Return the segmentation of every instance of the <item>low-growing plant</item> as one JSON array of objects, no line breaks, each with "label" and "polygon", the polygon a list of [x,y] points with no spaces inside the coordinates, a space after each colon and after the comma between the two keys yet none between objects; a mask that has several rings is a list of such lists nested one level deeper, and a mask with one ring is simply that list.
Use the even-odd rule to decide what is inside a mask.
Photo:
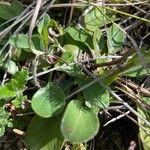
[{"label": "low-growing plant", "polygon": [[[65,140],[75,145],[79,145],[85,143],[94,138],[101,129],[101,118],[99,112],[104,110],[107,114],[107,108],[117,100],[128,108],[133,113],[138,116],[139,124],[142,126],[140,133],[144,142],[143,134],[144,136],[143,128],[149,129],[150,124],[148,120],[149,114],[146,107],[142,107],[137,101],[137,112],[129,105],[120,98],[110,87],[114,88],[114,84],[120,77],[125,76],[129,78],[133,78],[144,77],[148,75],[150,68],[150,61],[149,46],[144,46],[138,51],[137,45],[124,29],[123,25],[119,24],[120,17],[117,13],[122,14],[119,10],[113,10],[108,7],[97,6],[89,2],[88,7],[81,16],[83,23],[79,19],[80,25],[70,25],[67,27],[62,27],[58,22],[51,18],[48,13],[43,13],[36,25],[31,37],[25,34],[26,29],[23,29],[24,32],[12,35],[8,41],[9,46],[14,50],[10,57],[7,57],[7,53],[3,53],[1,60],[1,68],[13,77],[9,80],[4,81],[0,87],[0,98],[1,102],[0,111],[0,136],[4,135],[6,127],[16,128],[14,124],[15,120],[11,118],[12,114],[5,106],[9,103],[15,107],[15,111],[22,109],[28,112],[34,111],[35,114],[29,124],[25,137],[25,144],[32,150],[59,150],[64,146]],[[13,7],[20,7],[19,11],[13,14],[12,17],[8,18],[7,14],[2,18],[6,20],[17,16],[23,8],[19,4],[21,3],[14,3],[10,11],[15,11]],[[144,95],[141,99],[146,105],[149,98]],[[26,108],[25,102],[31,100],[31,107]],[[34,87],[36,91],[30,93],[30,87]],[[124,13],[124,15],[140,19],[127,13]],[[149,22],[147,19],[141,21]],[[128,41],[132,46],[127,45]],[[22,69],[19,65],[25,66]]]}]

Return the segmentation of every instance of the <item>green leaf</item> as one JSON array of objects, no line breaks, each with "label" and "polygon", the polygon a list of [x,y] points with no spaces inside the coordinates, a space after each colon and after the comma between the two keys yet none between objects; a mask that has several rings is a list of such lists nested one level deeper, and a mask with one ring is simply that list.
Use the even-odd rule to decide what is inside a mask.
[{"label": "green leaf", "polygon": [[[64,51],[60,60],[57,65],[58,65],[59,70],[58,68],[58,70],[65,72],[72,76],[76,76],[80,74],[81,73],[81,69],[74,63],[76,62],[78,58],[77,59],[79,51],[79,47],[76,46],[71,44],[66,44],[63,48],[65,49],[65,53]],[[56,67],[57,69],[57,66]],[[62,67],[59,67],[60,66]]]},{"label": "green leaf", "polygon": [[14,106],[16,107],[14,108],[20,108],[23,102],[23,101],[27,100],[27,96],[23,96],[22,94],[18,95],[17,94],[16,98],[11,101],[11,102],[13,105]]},{"label": "green leaf", "polygon": [[94,49],[96,54],[99,54],[101,51],[100,45],[104,43],[100,41],[102,40],[100,40],[102,36],[102,33],[100,29],[96,29],[93,34],[93,43]]},{"label": "green leaf", "polygon": [[0,86],[0,99],[5,99],[12,98],[16,96],[16,91],[12,90],[7,83],[6,85],[2,86]]},{"label": "green leaf", "polygon": [[72,53],[72,54],[74,57],[74,61],[76,62],[78,58],[77,59],[80,49],[78,46],[70,44],[65,44],[67,45],[64,45],[63,49],[67,51],[68,52]]},{"label": "green leaf", "polygon": [[44,41],[46,47],[47,49],[48,43],[48,38],[49,32],[48,34],[48,29],[50,22],[50,18],[48,14],[44,14],[43,18],[38,24],[38,31],[41,36],[43,41]]},{"label": "green leaf", "polygon": [[[61,67],[56,70],[61,71],[62,71],[70,75],[71,76],[75,76],[73,77],[80,75],[81,73],[81,68],[80,70],[79,66],[75,65],[77,64],[72,65],[64,63],[65,64],[61,65]],[[56,65],[56,67],[57,67],[57,66]]]},{"label": "green leaf", "polygon": [[11,60],[9,61],[5,64],[5,67],[8,72],[8,73],[13,74],[14,74],[18,71],[18,67],[14,61]]},{"label": "green leaf", "polygon": [[[109,92],[105,89],[98,83],[96,83],[88,87],[82,91],[85,99],[86,101],[86,105],[89,107],[93,107],[97,106],[96,107],[105,109],[106,108],[109,106],[109,102],[110,98],[109,96]],[[87,84],[90,84],[88,83],[92,82],[92,80],[85,77],[78,77],[76,80],[78,85],[79,85],[80,88]]]},{"label": "green leaf", "polygon": [[78,143],[85,142],[91,139],[97,134],[99,127],[99,120],[96,113],[91,109],[87,107],[82,105],[82,103],[78,100],[72,100],[68,105],[65,111],[64,115],[62,119],[61,126],[61,131],[65,139],[73,143]]},{"label": "green leaf", "polygon": [[28,72],[26,70],[22,70],[18,72],[12,77],[13,78],[9,81],[11,82],[6,83],[4,86],[0,86],[0,99],[4,98],[5,99],[16,97],[16,96],[21,94],[24,91],[26,82],[28,77]]},{"label": "green leaf", "polygon": [[65,52],[63,52],[63,53],[60,60],[61,63],[70,63],[74,62],[74,56],[71,52],[67,51]]},{"label": "green leaf", "polygon": [[84,20],[85,28],[91,31],[94,31],[99,28],[105,25],[106,24],[112,22],[105,17],[107,16],[112,20],[114,20],[112,21],[116,20],[116,17],[112,15],[114,14],[112,13],[111,13],[105,10],[105,8],[97,7],[97,8],[95,7],[89,11],[84,17]]},{"label": "green leaf", "polygon": [[32,99],[32,103],[31,104],[34,111],[40,116],[46,118],[50,117],[58,113],[64,108],[65,102],[65,96],[63,92],[58,86],[51,83],[49,83],[46,87],[39,89],[34,95]]},{"label": "green leaf", "polygon": [[19,2],[15,0],[16,1],[14,1],[9,5],[4,4],[0,4],[0,17],[6,20],[8,20],[16,16],[20,15],[20,14],[23,10],[23,6],[22,8],[23,5]]},{"label": "green leaf", "polygon": [[28,77],[28,71],[26,70],[22,70],[20,71],[19,71],[15,74],[11,80],[10,84],[11,84],[12,89],[17,90],[21,90],[25,88],[25,84],[26,84]]},{"label": "green leaf", "polygon": [[[147,75],[148,75],[148,73],[146,69],[141,65],[137,65],[139,66],[134,66],[129,69],[123,73],[130,77],[141,77]],[[147,64],[147,68],[150,72],[150,64]]]},{"label": "green leaf", "polygon": [[51,19],[50,21],[50,25],[49,26],[53,28],[54,28],[54,30],[58,31],[60,35],[63,35],[63,28],[60,26],[58,24],[55,20]]},{"label": "green leaf", "polygon": [[5,131],[5,127],[8,123],[9,113],[5,111],[5,109],[1,107],[0,108],[0,137],[4,135]]},{"label": "green leaf", "polygon": [[9,43],[16,48],[29,49],[30,48],[28,38],[28,36],[23,34],[18,34],[17,36],[13,36],[9,39]]},{"label": "green leaf", "polygon": [[107,34],[108,40],[107,38],[108,53],[113,54],[114,54],[121,48],[123,44],[125,39],[125,35],[123,31],[119,29],[116,25],[113,24],[108,30],[108,36]]},{"label": "green leaf", "polygon": [[44,51],[44,43],[40,35],[38,34],[32,36],[32,41],[35,48],[37,50],[42,51],[40,52]]},{"label": "green leaf", "polygon": [[89,33],[82,29],[77,28],[73,27],[68,27],[65,31],[65,33],[68,33],[71,37],[73,39],[76,41],[77,41],[81,42],[87,46],[89,47],[87,48],[93,48],[92,37]]},{"label": "green leaf", "polygon": [[47,31],[48,32],[47,28],[48,28],[50,22],[50,18],[48,14],[44,14],[43,18],[38,24],[38,30],[39,34],[44,35],[44,33],[42,32]]},{"label": "green leaf", "polygon": [[74,39],[74,40],[82,42],[86,42],[86,41],[89,36],[89,34],[82,29],[79,29],[75,27],[69,27],[64,31],[70,34],[69,35]]},{"label": "green leaf", "polygon": [[96,29],[93,33],[93,37],[92,35],[93,39],[93,43],[94,51],[92,51],[93,56],[97,57],[103,55],[101,54],[107,53],[107,43],[105,38],[104,35],[100,29]]},{"label": "green leaf", "polygon": [[62,146],[64,142],[64,140],[60,132],[60,118],[58,117],[46,118],[42,118],[38,116],[35,116],[32,120],[30,124],[29,125],[26,136],[26,141],[29,146],[31,150],[61,150]]},{"label": "green leaf", "polygon": [[27,35],[21,34],[17,34],[19,35],[13,36],[9,39],[9,43],[16,48],[20,48],[25,50],[29,52],[33,52],[34,54],[38,56],[43,54],[45,53],[41,51],[38,49],[37,51],[36,47],[38,47],[37,43],[34,41],[35,42],[32,41],[31,40],[29,45],[29,40]]},{"label": "green leaf", "polygon": [[[150,135],[149,137],[150,133],[150,126],[146,125],[140,118],[138,118],[139,126],[140,124],[140,130],[139,135],[142,142],[142,147],[143,145],[144,150],[149,150],[150,148]],[[144,118],[149,121],[150,119],[150,113],[149,109],[143,109],[139,107],[138,108],[138,113]],[[143,99],[142,97],[143,101],[142,103],[146,105],[150,105],[150,97],[143,97]],[[143,129],[144,127],[145,131],[143,131]],[[142,125],[143,128],[141,128]],[[148,134],[145,133],[147,132]]]},{"label": "green leaf", "polygon": [[4,135],[5,131],[5,126],[0,125],[0,137],[2,137]]},{"label": "green leaf", "polygon": [[131,77],[139,77],[144,76],[149,74],[148,70],[149,72],[150,70],[150,50],[146,51],[148,50],[142,49],[141,52],[141,54],[143,57],[144,62],[146,66],[146,69],[141,62],[138,54],[136,52],[135,56],[134,54],[132,58],[128,59],[126,63],[127,69],[124,70],[123,74],[124,74]]},{"label": "green leaf", "polygon": [[29,52],[23,49],[17,48],[14,50],[16,51],[13,56],[12,59],[18,62],[21,61],[31,60],[31,59],[35,57],[35,55],[31,52]]}]

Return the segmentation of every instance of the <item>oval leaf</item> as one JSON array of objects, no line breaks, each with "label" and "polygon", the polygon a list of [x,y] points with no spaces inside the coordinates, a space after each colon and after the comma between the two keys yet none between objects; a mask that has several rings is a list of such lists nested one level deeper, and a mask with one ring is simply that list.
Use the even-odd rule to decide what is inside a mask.
[{"label": "oval leaf", "polygon": [[67,107],[63,117],[62,119],[61,126],[61,130],[63,135],[65,139],[73,143],[78,143],[87,141],[91,139],[97,134],[99,127],[99,121],[96,113],[91,109],[85,106],[84,105],[83,107],[81,102],[77,100],[74,100],[70,102]]},{"label": "oval leaf", "polygon": [[10,37],[9,42],[10,44],[16,48],[21,48],[26,49],[30,48],[28,40],[28,36],[23,34],[18,34],[20,35]]},{"label": "oval leaf", "polygon": [[81,42],[83,44],[84,44],[89,48],[93,48],[92,37],[88,32],[82,29],[73,27],[68,27],[65,32],[68,33],[73,40]]},{"label": "oval leaf", "polygon": [[6,20],[8,20],[12,18],[21,14],[23,10],[23,6],[19,1],[13,0],[15,1],[11,1],[13,2],[9,5],[3,4],[5,3],[0,3],[0,18],[2,18]]},{"label": "oval leaf", "polygon": [[[110,98],[109,96],[109,92],[105,89],[98,83],[95,83],[85,89],[83,90],[83,94],[86,101],[86,105],[89,107],[91,107],[96,106],[96,107],[105,109],[106,108],[109,106],[109,102]],[[79,87],[83,87],[85,85],[90,84],[88,83],[92,82],[92,80],[88,78],[82,77],[78,77],[77,80],[76,80],[79,86]]]},{"label": "oval leaf", "polygon": [[123,31],[119,29],[116,25],[113,24],[109,29],[108,32],[108,37],[107,41],[108,51],[110,54],[114,54],[121,48],[123,44],[125,39],[125,35]]},{"label": "oval leaf", "polygon": [[[94,31],[99,28],[105,25],[106,24],[111,22],[110,20],[117,20],[117,19],[114,15],[114,13],[112,13],[108,12],[105,8],[97,7],[93,7],[93,9],[92,9],[87,13],[84,15],[84,20],[85,28],[91,31]],[[108,16],[111,19],[109,20],[107,19]]]},{"label": "oval leaf", "polygon": [[65,104],[65,96],[62,90],[57,86],[52,84],[48,84],[47,86],[38,90],[34,95],[32,99],[32,103],[31,104],[34,111],[40,116],[45,118],[50,117],[60,112],[64,106]]},{"label": "oval leaf", "polygon": [[31,150],[60,150],[64,142],[64,140],[61,134],[60,129],[60,119],[57,115],[57,117],[47,118],[42,118],[38,116],[35,116],[32,120],[30,124],[29,125],[26,136],[26,141],[29,146]]}]

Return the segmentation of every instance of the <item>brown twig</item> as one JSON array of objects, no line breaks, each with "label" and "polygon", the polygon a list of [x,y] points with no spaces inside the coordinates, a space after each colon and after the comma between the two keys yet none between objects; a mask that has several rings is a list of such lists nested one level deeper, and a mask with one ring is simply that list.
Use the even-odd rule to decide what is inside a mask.
[{"label": "brown twig", "polygon": [[141,107],[148,109],[150,109],[150,105],[145,103],[146,102],[143,102],[140,96],[141,95],[136,94],[133,90],[126,85],[125,85],[118,81],[116,81],[118,85],[122,86],[120,87],[116,86],[118,87],[115,88],[121,91],[131,98],[131,101],[133,98],[134,102],[138,103]]},{"label": "brown twig", "polygon": [[39,13],[40,8],[42,4],[42,0],[37,0],[36,6],[34,12],[34,13],[32,17],[29,29],[29,38],[31,39],[32,34],[36,21],[37,18]]},{"label": "brown twig", "polygon": [[[88,4],[85,0],[84,2],[72,3],[64,3],[51,5],[50,8],[54,8],[69,7],[84,7],[88,5]],[[106,4],[108,3],[103,4],[104,7],[105,6],[110,6],[114,7],[115,5],[115,7],[119,6],[117,7],[121,6],[125,6],[126,4],[126,6],[137,5],[142,4],[147,2],[149,1],[146,1],[142,2],[133,3],[119,4],[115,3],[117,4]],[[101,6],[103,5],[99,3],[93,3],[97,6]]]},{"label": "brown twig", "polygon": [[126,80],[123,78],[118,78],[119,81],[134,89],[138,91],[136,92],[139,92],[147,96],[150,96],[150,90],[147,89],[132,82],[133,81]]},{"label": "brown twig", "polygon": [[[70,24],[72,19],[74,8],[74,6],[72,6],[70,10],[69,18],[68,23],[68,27]],[[72,2],[73,5],[76,1],[77,0],[71,0]]]},{"label": "brown twig", "polygon": [[130,49],[124,53],[122,57],[109,62],[107,62],[95,64],[92,65],[92,68],[95,69],[99,67],[108,66],[108,67],[114,65],[120,64],[124,61],[135,52],[133,49]]}]

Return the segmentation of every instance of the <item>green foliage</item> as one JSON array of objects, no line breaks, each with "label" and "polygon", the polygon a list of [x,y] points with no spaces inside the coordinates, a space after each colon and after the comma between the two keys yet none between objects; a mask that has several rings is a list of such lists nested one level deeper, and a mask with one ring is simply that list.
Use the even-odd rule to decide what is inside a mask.
[{"label": "green foliage", "polygon": [[10,44],[16,48],[29,49],[30,47],[28,40],[28,36],[23,34],[19,34],[19,35],[11,37],[9,41]]},{"label": "green foliage", "polygon": [[105,25],[106,24],[111,22],[112,21],[108,20],[106,16],[110,17],[113,21],[114,20],[116,19],[115,14],[113,17],[113,13],[111,13],[105,10],[107,9],[104,9],[106,8],[96,7],[92,9],[84,16],[84,20],[85,28],[89,30],[90,31],[94,31],[99,28]]},{"label": "green foliage", "polygon": [[[150,131],[150,127],[143,122],[139,117],[138,120],[138,121],[140,125],[140,130],[139,135],[141,139],[144,150],[146,150],[150,149],[150,135],[149,137]],[[150,120],[150,112],[149,110],[145,108],[145,109],[138,107],[138,111],[142,116],[143,117],[147,120]],[[143,97],[142,100],[143,104],[148,105],[150,105],[150,98],[148,97]]]},{"label": "green foliage", "polygon": [[[108,91],[101,86],[98,84],[100,83],[96,83],[88,87],[84,90],[82,91],[85,99],[86,100],[85,102],[88,107],[96,107],[105,109],[106,108],[109,106],[109,99],[110,99]],[[77,79],[76,79],[78,84],[80,88],[85,85],[90,83],[92,80],[85,77],[77,77]]]},{"label": "green foliage", "polygon": [[11,60],[7,62],[4,66],[4,68],[9,72],[7,73],[14,74],[18,71],[18,67],[14,61]]},{"label": "green foliage", "polygon": [[25,84],[28,77],[28,72],[26,70],[22,70],[22,71],[17,72],[9,82],[2,86],[0,86],[0,99],[6,99],[20,96],[25,89]]},{"label": "green foliage", "polygon": [[90,48],[94,47],[93,46],[91,42],[92,42],[92,36],[87,32],[85,30],[73,27],[68,27],[65,31],[65,33],[68,33],[73,40],[80,42],[85,45],[89,47]]},{"label": "green foliage", "polygon": [[100,29],[96,29],[93,33],[93,46],[96,54],[99,55],[99,54],[103,49],[102,43],[103,45],[104,43],[104,41],[102,39],[102,35],[103,35]]},{"label": "green foliage", "polygon": [[61,112],[61,111],[65,105],[65,96],[62,90],[57,86],[53,84],[49,83],[46,87],[42,88],[35,93],[32,99],[32,107],[35,112],[40,116],[45,118],[52,117],[52,116],[57,114]]},{"label": "green foliage", "polygon": [[61,126],[61,131],[65,139],[66,139],[71,142],[75,143],[79,143],[88,141],[88,140],[93,138],[97,133],[99,128],[99,121],[96,112],[93,110],[87,107],[82,105],[81,101],[77,100],[72,100],[68,105],[65,111],[64,115],[62,119]]},{"label": "green foliage", "polygon": [[[18,49],[23,49],[28,52],[32,52],[36,55],[38,56],[43,54],[45,53],[41,51],[41,47],[43,47],[42,43],[43,44],[40,40],[41,40],[40,37],[39,37],[35,35],[32,37],[32,41],[30,41],[27,35],[23,34],[18,34],[18,35],[10,37],[9,42],[12,46]],[[38,41],[40,42],[37,42]],[[39,49],[36,49],[37,48]]]},{"label": "green foliage", "polygon": [[64,141],[64,140],[60,132],[60,127],[59,129],[60,121],[60,117],[56,116],[58,117],[44,118],[42,118],[38,116],[35,116],[31,121],[29,125],[29,126],[26,137],[26,141],[31,150],[60,150],[63,145]]},{"label": "green foliage", "polygon": [[0,137],[4,135],[6,126],[8,126],[10,121],[8,120],[10,115],[4,108],[0,107]]},{"label": "green foliage", "polygon": [[118,51],[122,46],[124,42],[125,36],[124,32],[119,28],[115,25],[113,24],[108,30],[108,36],[107,34],[108,40],[107,38],[108,53],[113,54],[115,54],[117,51],[118,53]]},{"label": "green foliage", "polygon": [[49,15],[45,14],[42,20],[39,22],[38,27],[38,31],[42,38],[42,40],[44,40],[45,46],[47,49],[48,43],[48,36],[49,32],[48,34],[48,29],[50,21],[50,19]]},{"label": "green foliage", "polygon": [[[149,50],[145,50],[145,47],[142,51],[143,61],[144,59],[144,64],[141,63],[140,60],[139,56],[136,54],[131,58],[133,59],[129,59],[126,64],[126,65],[128,69],[127,68],[124,72],[125,75],[132,77],[139,77],[144,76],[149,74],[150,68],[150,55]],[[129,69],[128,67],[129,65]]]},{"label": "green foliage", "polygon": [[6,20],[10,19],[17,16],[23,11],[23,7],[22,6],[20,2],[19,4],[19,2],[15,0],[16,1],[13,1],[10,5],[4,4],[0,4],[0,18],[2,18]]},{"label": "green foliage", "polygon": [[[122,55],[122,47],[126,45],[125,40],[126,36],[123,28],[124,24],[118,23],[121,17],[116,15],[115,10],[111,10],[111,7],[97,7],[93,5],[85,7],[78,24],[74,25],[75,21],[66,26],[58,24],[63,20],[57,20],[55,16],[62,16],[62,11],[50,16],[44,12],[47,4],[45,3],[38,15],[32,35],[30,40],[28,34],[29,22],[24,24],[24,20],[19,22],[10,29],[9,37],[4,37],[0,45],[0,48],[6,47],[5,51],[2,55],[0,59],[6,61],[1,61],[1,68],[6,74],[6,80],[2,77],[5,83],[0,86],[0,136],[4,135],[6,127],[11,127],[11,118],[15,118],[11,113],[11,108],[6,111],[5,107],[8,103],[15,108],[15,113],[28,113],[36,113],[29,124],[28,128],[21,121],[14,121],[14,127],[25,129],[27,132],[25,141],[30,150],[61,150],[66,140],[73,144],[80,144],[91,140],[97,133],[101,125],[101,118],[98,116],[99,112],[108,108],[111,103],[114,104],[111,100],[109,92],[97,82],[91,84],[95,78],[100,78],[103,83],[110,86],[115,87],[113,83],[121,76],[127,76],[127,78],[146,77],[150,69],[150,52],[142,47],[141,54],[145,64],[142,64],[136,51],[127,59],[115,64],[114,56]],[[10,19],[17,16],[22,12],[24,4],[14,0],[10,5],[0,4],[0,23],[6,23],[0,27],[1,32],[5,26],[9,27],[11,23]],[[145,149],[149,149],[149,138],[140,126],[140,136]],[[148,120],[150,119],[148,110],[137,106],[138,112]],[[149,132],[149,128],[138,118],[139,124]],[[149,98],[144,97],[142,100],[149,104]],[[17,34],[13,31],[23,26]],[[110,2],[116,2],[119,4],[120,1],[116,0]],[[20,69],[25,67],[29,70]],[[73,13],[73,17],[78,14]],[[28,104],[25,104],[26,100],[28,100]],[[80,7],[76,8],[81,11]],[[3,22],[8,19],[7,23]],[[20,124],[15,126],[15,123]],[[130,48],[130,41],[128,44]],[[94,1],[90,0],[89,3]]]}]

